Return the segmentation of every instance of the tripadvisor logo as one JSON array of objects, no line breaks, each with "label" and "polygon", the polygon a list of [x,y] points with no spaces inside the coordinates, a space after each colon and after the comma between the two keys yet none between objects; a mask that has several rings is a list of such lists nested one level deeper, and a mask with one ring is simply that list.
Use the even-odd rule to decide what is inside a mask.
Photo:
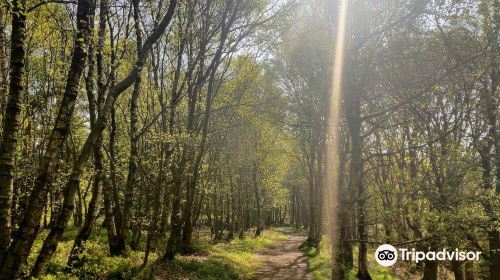
[{"label": "tripadvisor logo", "polygon": [[398,258],[398,253],[396,249],[396,248],[389,244],[383,244],[378,247],[375,253],[375,258],[377,262],[381,265],[385,267],[391,266],[395,264]]},{"label": "tripadvisor logo", "polygon": [[436,260],[441,261],[450,260],[463,261],[467,260],[470,261],[479,260],[481,253],[480,251],[460,251],[456,249],[452,251],[445,249],[438,251],[429,251],[425,252],[421,251],[417,251],[414,249],[401,248],[397,249],[393,246],[389,244],[383,244],[378,247],[375,252],[375,258],[378,264],[382,266],[387,267],[394,265],[398,259],[398,254],[401,260],[406,261],[411,261],[416,263],[427,260]]}]

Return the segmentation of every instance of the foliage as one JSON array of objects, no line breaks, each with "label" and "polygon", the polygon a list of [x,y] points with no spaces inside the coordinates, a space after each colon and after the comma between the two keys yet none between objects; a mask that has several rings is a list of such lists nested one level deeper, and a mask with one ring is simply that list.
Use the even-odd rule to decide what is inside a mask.
[{"label": "foliage", "polygon": [[[331,245],[328,238],[323,238],[318,248],[309,247],[304,244],[301,248],[307,256],[310,269],[313,273],[316,280],[327,280],[331,279],[331,271],[332,267],[331,254]],[[377,264],[374,257],[374,249],[369,251],[368,259],[370,264],[369,268],[372,279],[381,280],[395,280],[399,279],[394,276],[394,271],[389,268],[383,267]],[[356,274],[356,268],[354,267],[347,272],[346,279],[353,280],[357,279]],[[356,259],[358,255],[357,247],[354,247],[353,254],[354,259]]]}]

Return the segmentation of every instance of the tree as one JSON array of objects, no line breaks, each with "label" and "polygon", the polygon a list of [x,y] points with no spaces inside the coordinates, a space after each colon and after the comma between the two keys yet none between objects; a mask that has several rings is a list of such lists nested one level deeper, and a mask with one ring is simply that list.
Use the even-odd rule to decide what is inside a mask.
[{"label": "tree", "polygon": [[24,45],[26,24],[26,2],[22,0],[15,0],[12,4],[12,13],[11,50],[10,58],[9,91],[8,101],[4,118],[2,139],[0,143],[0,237],[0,264],[2,264],[4,256],[8,249],[10,244],[11,228],[11,210],[13,191],[14,167],[15,155],[17,144],[18,132],[20,124],[20,108],[21,98],[24,88],[23,81],[24,77],[25,57]]}]

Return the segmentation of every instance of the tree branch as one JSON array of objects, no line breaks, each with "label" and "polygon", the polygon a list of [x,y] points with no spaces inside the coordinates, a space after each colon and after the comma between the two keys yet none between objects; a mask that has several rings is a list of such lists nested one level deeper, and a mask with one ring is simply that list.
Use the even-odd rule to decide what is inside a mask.
[{"label": "tree branch", "polygon": [[75,0],[41,0],[40,2],[31,7],[27,9],[27,13],[28,13],[46,4],[51,3],[69,4],[77,4],[77,1]]}]

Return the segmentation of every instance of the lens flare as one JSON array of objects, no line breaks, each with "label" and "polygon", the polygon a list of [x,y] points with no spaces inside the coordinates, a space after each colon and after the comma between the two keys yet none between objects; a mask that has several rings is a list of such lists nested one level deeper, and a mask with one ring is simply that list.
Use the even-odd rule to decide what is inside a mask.
[{"label": "lens flare", "polygon": [[337,21],[334,26],[336,30],[335,41],[335,51],[332,62],[332,79],[327,126],[326,155],[326,192],[324,205],[326,209],[323,212],[323,220],[324,232],[330,236],[332,244],[332,261],[336,262],[340,246],[340,227],[338,214],[339,202],[340,201],[339,194],[338,174],[339,170],[339,150],[341,103],[342,87],[344,64],[345,40],[346,26],[347,0],[340,0],[337,15]]}]

